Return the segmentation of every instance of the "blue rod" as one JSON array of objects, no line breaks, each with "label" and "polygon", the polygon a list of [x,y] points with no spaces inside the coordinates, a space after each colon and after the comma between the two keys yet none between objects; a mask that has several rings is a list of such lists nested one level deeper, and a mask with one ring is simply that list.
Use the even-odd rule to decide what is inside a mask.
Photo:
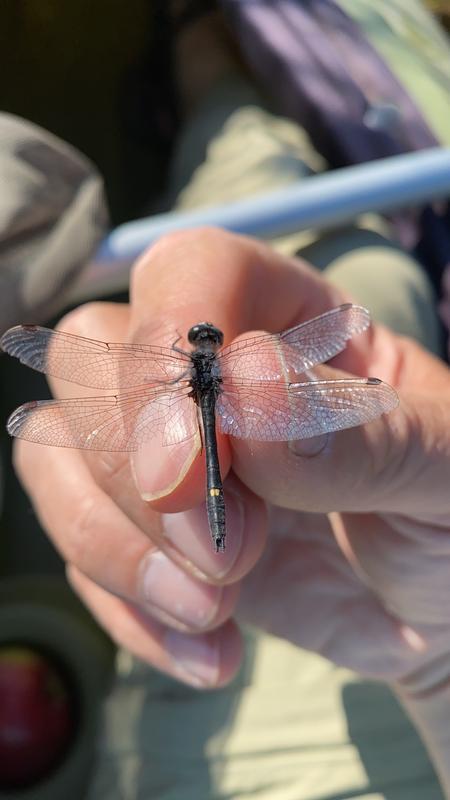
[{"label": "blue rod", "polygon": [[352,221],[359,214],[371,211],[386,212],[396,209],[417,206],[426,201],[450,196],[450,148],[434,148],[321,174],[276,191],[221,206],[199,208],[193,211],[161,214],[120,225],[105,238],[96,255],[96,261],[132,260],[163,234],[182,229],[211,225],[265,239],[277,237],[306,229],[338,226]]}]

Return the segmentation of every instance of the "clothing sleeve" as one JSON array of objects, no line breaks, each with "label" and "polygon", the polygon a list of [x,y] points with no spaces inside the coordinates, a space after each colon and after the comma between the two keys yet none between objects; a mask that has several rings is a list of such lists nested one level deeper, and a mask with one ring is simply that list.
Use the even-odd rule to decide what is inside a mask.
[{"label": "clothing sleeve", "polygon": [[9,114],[0,114],[0,332],[17,323],[45,321],[63,309],[70,296],[70,292],[85,264],[106,232],[108,217],[102,179],[93,164],[74,148],[38,126]]}]

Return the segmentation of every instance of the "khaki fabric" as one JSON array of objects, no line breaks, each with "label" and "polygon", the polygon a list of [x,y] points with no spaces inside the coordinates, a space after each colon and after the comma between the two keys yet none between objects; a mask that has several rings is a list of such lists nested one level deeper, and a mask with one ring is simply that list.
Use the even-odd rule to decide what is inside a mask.
[{"label": "khaki fabric", "polygon": [[198,692],[157,673],[122,653],[119,658],[116,688],[107,705],[101,752],[88,800],[229,800],[432,800],[444,800],[420,740],[387,687],[358,679],[355,675],[271,636],[258,636],[248,630],[245,664],[230,687],[214,692]]}]

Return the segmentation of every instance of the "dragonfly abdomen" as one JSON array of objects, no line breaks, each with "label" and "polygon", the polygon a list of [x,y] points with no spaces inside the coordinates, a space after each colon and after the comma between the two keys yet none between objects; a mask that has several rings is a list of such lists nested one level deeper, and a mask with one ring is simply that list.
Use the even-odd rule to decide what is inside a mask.
[{"label": "dragonfly abdomen", "polygon": [[217,552],[224,551],[226,530],[225,523],[225,505],[223,487],[220,471],[216,433],[215,416],[216,386],[198,396],[198,403],[201,410],[203,424],[204,442],[206,466],[206,502],[208,521],[211,535]]}]

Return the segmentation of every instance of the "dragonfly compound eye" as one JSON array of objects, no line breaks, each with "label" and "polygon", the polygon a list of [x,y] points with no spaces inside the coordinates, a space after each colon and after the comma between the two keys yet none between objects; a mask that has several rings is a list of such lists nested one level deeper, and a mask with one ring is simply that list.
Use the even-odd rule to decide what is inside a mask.
[{"label": "dragonfly compound eye", "polygon": [[204,343],[220,346],[223,344],[223,335],[222,331],[212,324],[207,322],[203,322],[196,325],[191,328],[188,333],[188,339],[189,343],[201,347]]}]

